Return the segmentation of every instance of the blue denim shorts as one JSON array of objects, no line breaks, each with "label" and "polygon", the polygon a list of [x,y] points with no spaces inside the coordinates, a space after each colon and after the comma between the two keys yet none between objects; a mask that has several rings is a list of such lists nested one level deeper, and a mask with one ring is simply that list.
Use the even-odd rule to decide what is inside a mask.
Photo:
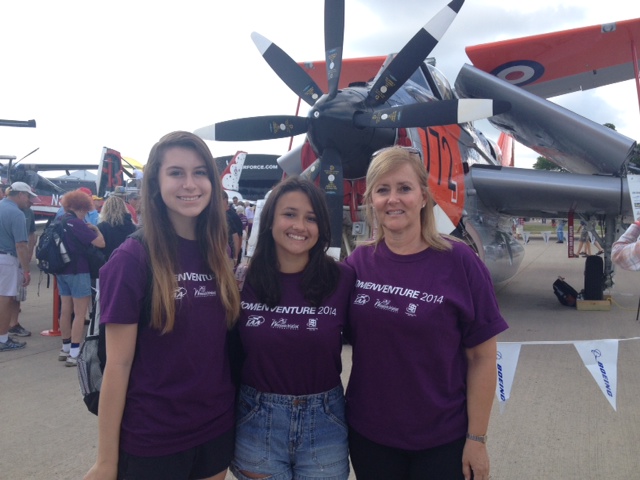
[{"label": "blue denim shorts", "polygon": [[80,273],[78,274],[74,274],[56,275],[56,279],[58,284],[58,289],[61,296],[70,296],[73,298],[82,298],[91,296],[91,279],[89,273]]},{"label": "blue denim shorts", "polygon": [[324,393],[302,396],[295,396],[263,393],[243,384],[238,395],[235,456],[230,467],[239,480],[249,479],[241,471],[269,476],[269,480],[305,480],[310,479],[347,480],[349,475],[348,442],[348,429],[345,418],[345,403],[342,385]]}]

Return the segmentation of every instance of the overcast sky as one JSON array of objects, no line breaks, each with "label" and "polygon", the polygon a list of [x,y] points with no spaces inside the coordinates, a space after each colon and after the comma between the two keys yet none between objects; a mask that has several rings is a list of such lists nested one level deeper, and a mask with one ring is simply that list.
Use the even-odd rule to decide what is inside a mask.
[{"label": "overcast sky", "polygon": [[[21,157],[39,146],[40,150],[28,159],[37,162],[98,162],[103,145],[145,163],[152,145],[165,133],[175,130],[192,130],[212,123],[239,117],[273,114],[294,114],[297,98],[272,72],[251,41],[250,32],[255,30],[276,43],[297,61],[319,60],[324,58],[323,0],[281,1],[248,0],[166,1],[145,2],[133,0],[102,2],[33,0],[0,2],[2,45],[0,52],[0,119],[37,120],[37,129],[0,127],[0,154]],[[469,61],[464,51],[465,46],[640,17],[640,3],[623,0],[584,0],[517,2],[510,0],[467,0],[456,20],[434,51],[438,66],[453,84],[461,66]],[[347,0],[344,57],[383,55],[398,51],[430,18],[446,5],[446,1],[418,0]],[[635,84],[631,81],[595,90],[560,97],[553,100],[597,122],[615,124],[618,131],[634,139],[640,139],[640,117]],[[233,154],[238,148],[254,153],[285,153],[289,141],[209,143],[214,155]],[[516,146],[516,166],[530,166],[536,155],[522,146]],[[488,136],[497,139],[497,131],[486,129],[487,122],[479,124]]]}]

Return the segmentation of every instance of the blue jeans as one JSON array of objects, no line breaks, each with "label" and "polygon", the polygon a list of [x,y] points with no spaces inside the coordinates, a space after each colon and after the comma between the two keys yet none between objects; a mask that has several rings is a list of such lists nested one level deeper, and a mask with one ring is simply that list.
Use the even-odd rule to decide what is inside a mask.
[{"label": "blue jeans", "polygon": [[269,475],[269,480],[313,479],[336,480],[347,480],[349,473],[348,446],[343,389],[341,385],[327,392],[312,395],[296,396],[262,393],[244,384],[240,389],[237,410],[236,441],[235,457],[231,466],[232,473],[242,480],[248,479],[240,472]]}]

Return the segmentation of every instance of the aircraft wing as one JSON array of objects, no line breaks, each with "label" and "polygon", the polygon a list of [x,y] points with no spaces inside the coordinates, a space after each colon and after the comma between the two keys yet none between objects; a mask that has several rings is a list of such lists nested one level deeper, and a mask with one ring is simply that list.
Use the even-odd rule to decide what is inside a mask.
[{"label": "aircraft wing", "polygon": [[624,21],[569,30],[468,47],[465,52],[476,67],[535,94],[546,98],[576,91],[590,89],[634,78],[633,54],[640,46],[640,18]]},{"label": "aircraft wing", "polygon": [[613,175],[622,173],[625,163],[632,157],[635,141],[613,130],[598,124],[556,104],[508,83],[496,77],[467,64],[463,66],[455,82],[456,91],[461,97],[505,100],[511,103],[511,111],[488,119],[495,127],[513,136],[517,141],[526,146],[570,172],[586,174],[604,174]]},{"label": "aircraft wing", "polygon": [[467,192],[468,198],[475,196],[487,207],[505,215],[517,217],[540,217],[545,218],[566,217],[569,212],[578,212],[588,216],[606,214],[616,216],[622,215],[632,221],[633,214],[627,182],[624,178],[608,176],[589,175],[507,167],[482,165],[474,165],[470,170],[472,189]]}]

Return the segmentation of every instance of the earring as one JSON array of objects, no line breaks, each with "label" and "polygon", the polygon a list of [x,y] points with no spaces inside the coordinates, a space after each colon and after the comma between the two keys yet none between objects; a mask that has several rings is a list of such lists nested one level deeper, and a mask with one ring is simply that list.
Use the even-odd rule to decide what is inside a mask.
[{"label": "earring", "polygon": [[425,202],[422,206],[422,208],[425,208],[426,204]]}]

